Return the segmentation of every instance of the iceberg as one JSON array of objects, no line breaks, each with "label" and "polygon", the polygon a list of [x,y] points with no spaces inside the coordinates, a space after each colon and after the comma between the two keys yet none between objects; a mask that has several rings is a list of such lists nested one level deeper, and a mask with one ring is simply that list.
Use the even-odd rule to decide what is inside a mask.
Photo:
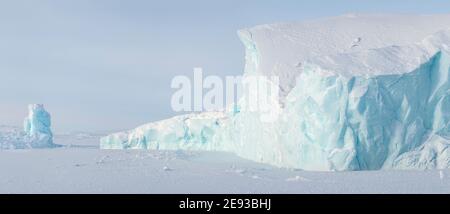
[{"label": "iceberg", "polygon": [[1,149],[14,149],[37,148],[43,148],[56,147],[56,144],[53,143],[53,135],[51,129],[51,117],[42,104],[31,104],[27,107],[29,112],[27,116],[24,121],[24,131],[19,131],[15,129],[10,129],[6,132],[0,134],[0,143]]},{"label": "iceberg", "polygon": [[237,32],[246,49],[246,62],[244,76],[279,76],[279,99],[270,106],[279,113],[276,120],[268,122],[260,120],[264,112],[246,111],[244,106],[253,95],[244,94],[235,107],[219,112],[194,113],[144,125],[133,130],[111,134],[101,139],[100,145],[101,149],[116,149],[203,150],[232,152],[242,157],[276,166],[319,171],[373,170],[388,169],[441,169],[450,167],[450,15],[349,15],[304,22],[263,25]]}]

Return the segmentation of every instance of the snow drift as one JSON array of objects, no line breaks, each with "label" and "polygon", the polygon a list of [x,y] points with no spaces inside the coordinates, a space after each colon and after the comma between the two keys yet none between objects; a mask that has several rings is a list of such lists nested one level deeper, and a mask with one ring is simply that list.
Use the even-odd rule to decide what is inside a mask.
[{"label": "snow drift", "polygon": [[13,128],[10,129],[0,134],[0,149],[13,149],[36,148],[44,148],[57,146],[53,142],[53,135],[51,129],[51,117],[49,113],[45,110],[43,104],[32,104],[28,106],[29,112],[27,116],[24,121],[24,131],[19,131]]},{"label": "snow drift", "polygon": [[[246,48],[246,66],[244,75],[270,76],[275,75],[280,77],[280,99],[271,107],[280,111],[279,119],[269,123],[260,121],[261,112],[228,110],[221,112],[184,115],[142,126],[130,131],[112,134],[101,139],[100,147],[104,149],[180,149],[229,151],[250,159],[279,166],[313,170],[356,170],[449,168],[450,162],[450,15],[417,16],[371,15],[347,15],[338,17],[300,23],[264,25],[239,31],[239,35]],[[245,94],[237,104],[237,110],[250,96]]]}]

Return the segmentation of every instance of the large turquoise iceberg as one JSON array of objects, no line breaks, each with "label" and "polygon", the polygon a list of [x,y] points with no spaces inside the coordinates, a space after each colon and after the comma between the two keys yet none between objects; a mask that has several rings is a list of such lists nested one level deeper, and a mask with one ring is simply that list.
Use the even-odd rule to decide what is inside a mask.
[{"label": "large turquoise iceberg", "polygon": [[334,171],[355,170],[450,168],[450,15],[423,16],[363,15],[350,15],[300,23],[264,25],[239,31],[239,35],[246,48],[246,66],[244,76],[279,76],[279,98],[271,103],[271,111],[276,113],[277,117],[269,122],[260,119],[266,112],[246,111],[244,107],[253,96],[251,91],[243,96],[233,107],[220,112],[209,112],[184,115],[144,125],[133,130],[112,134],[101,139],[100,147],[104,149],[117,149],[204,150],[233,152],[245,158],[278,166],[308,170]]}]

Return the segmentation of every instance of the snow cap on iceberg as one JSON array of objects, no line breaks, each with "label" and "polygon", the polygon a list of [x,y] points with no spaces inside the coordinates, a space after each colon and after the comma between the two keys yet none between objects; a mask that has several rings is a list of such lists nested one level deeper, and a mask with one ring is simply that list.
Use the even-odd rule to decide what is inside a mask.
[{"label": "snow cap on iceberg", "polygon": [[[334,17],[324,18],[300,22],[286,23],[266,24],[240,30],[238,34],[246,48],[246,73],[250,73],[271,76],[277,75],[280,79],[280,98],[282,102],[290,91],[295,85],[295,80],[302,71],[301,67],[306,61],[328,56],[351,53],[393,46],[405,46],[419,42],[436,32],[450,28],[450,14],[434,15],[406,15],[384,14],[351,14]],[[255,62],[259,62],[257,66],[251,65]],[[257,60],[248,60],[256,58],[251,56],[257,56]]]}]

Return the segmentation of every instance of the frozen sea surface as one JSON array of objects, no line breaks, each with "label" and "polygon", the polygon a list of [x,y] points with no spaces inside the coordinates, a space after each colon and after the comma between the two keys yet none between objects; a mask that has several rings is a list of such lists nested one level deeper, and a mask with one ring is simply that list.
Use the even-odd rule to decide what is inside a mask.
[{"label": "frozen sea surface", "polygon": [[294,170],[279,168],[242,159],[231,153],[213,152],[169,151],[134,150],[98,150],[99,135],[94,135],[83,133],[54,136],[55,143],[65,145],[59,148],[47,149],[4,150],[0,151],[0,193],[450,193],[450,170],[402,171],[364,171],[342,172],[315,172]]}]

